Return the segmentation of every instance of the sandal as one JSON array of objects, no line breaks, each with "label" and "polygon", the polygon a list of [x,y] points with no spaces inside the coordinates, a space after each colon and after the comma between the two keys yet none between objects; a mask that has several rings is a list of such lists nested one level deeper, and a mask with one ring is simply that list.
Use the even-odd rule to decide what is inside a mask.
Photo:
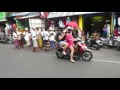
[{"label": "sandal", "polygon": [[70,62],[75,63],[75,60],[70,60]]},{"label": "sandal", "polygon": [[63,51],[63,53],[62,51],[63,55],[66,55],[66,52]]}]

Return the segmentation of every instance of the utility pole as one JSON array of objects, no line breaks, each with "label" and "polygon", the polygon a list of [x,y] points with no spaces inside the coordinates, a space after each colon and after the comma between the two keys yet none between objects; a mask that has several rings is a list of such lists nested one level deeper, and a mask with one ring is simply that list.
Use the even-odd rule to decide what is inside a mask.
[{"label": "utility pole", "polygon": [[111,17],[111,35],[113,35],[114,31],[114,24],[115,12],[112,12]]}]

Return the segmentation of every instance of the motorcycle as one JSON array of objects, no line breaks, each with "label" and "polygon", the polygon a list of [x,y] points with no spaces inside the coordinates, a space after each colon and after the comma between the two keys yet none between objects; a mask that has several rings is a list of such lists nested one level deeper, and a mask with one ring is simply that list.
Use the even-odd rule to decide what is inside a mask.
[{"label": "motorcycle", "polygon": [[10,35],[8,36],[3,38],[3,41],[2,39],[3,44],[13,44],[13,40],[12,35]]},{"label": "motorcycle", "polygon": [[92,43],[90,39],[91,38],[87,38],[85,43],[87,43],[85,44],[89,47],[92,47],[96,49],[96,50],[100,50],[100,49],[102,46],[102,44],[100,40],[98,39],[92,40]]},{"label": "motorcycle", "polygon": [[117,50],[120,51],[120,39],[117,39],[118,43],[117,46]]},{"label": "motorcycle", "polygon": [[118,46],[116,45],[120,42],[118,41],[116,36],[111,36],[111,37],[106,40],[105,39],[104,45],[108,47],[109,48],[114,48]]},{"label": "motorcycle", "polygon": [[[93,55],[90,49],[87,48],[86,44],[83,43],[79,41],[77,41],[78,48],[79,49],[75,50],[73,58],[75,60],[79,60],[81,58],[85,61],[90,61],[93,57]],[[64,47],[63,47],[59,45],[58,44],[57,42],[56,45],[56,56],[59,58],[70,58],[70,52],[71,52],[69,48],[67,48],[66,53],[66,55],[63,55],[62,52]]]}]

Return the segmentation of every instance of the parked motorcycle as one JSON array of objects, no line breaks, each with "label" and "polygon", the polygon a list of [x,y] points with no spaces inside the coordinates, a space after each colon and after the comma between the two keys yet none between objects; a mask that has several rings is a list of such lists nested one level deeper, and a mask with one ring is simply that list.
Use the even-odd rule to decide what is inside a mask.
[{"label": "parked motorcycle", "polygon": [[100,50],[100,49],[102,46],[102,44],[100,40],[99,39],[91,40],[89,39],[91,38],[87,38],[85,42],[88,47],[92,47],[96,49],[96,50]]},{"label": "parked motorcycle", "polygon": [[104,41],[104,45],[108,47],[109,48],[113,48],[118,46],[116,45],[120,42],[118,41],[116,36],[111,36],[111,37]]},{"label": "parked motorcycle", "polygon": [[13,39],[12,35],[8,35],[8,36],[3,38],[2,43],[5,44],[13,44]]},{"label": "parked motorcycle", "polygon": [[117,46],[117,50],[120,51],[120,38],[117,39],[118,43]]},{"label": "parked motorcycle", "polygon": [[[74,57],[73,56],[74,60],[79,60],[81,58],[85,61],[90,61],[93,57],[93,55],[90,49],[87,48],[86,44],[83,43],[79,41],[76,43],[78,44],[78,48],[76,52],[75,50]],[[63,51],[63,47],[58,45],[58,43],[56,43],[56,56],[59,58],[70,58],[70,51],[71,53],[70,49],[67,48],[66,53],[66,55],[63,55],[62,52]]]}]

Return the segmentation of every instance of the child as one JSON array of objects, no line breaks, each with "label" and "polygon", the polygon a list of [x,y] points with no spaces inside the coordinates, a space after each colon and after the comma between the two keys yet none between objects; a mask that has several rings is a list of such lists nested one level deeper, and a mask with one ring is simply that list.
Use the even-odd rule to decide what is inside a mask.
[{"label": "child", "polygon": [[50,40],[49,38],[50,42],[50,46],[52,50],[53,49],[55,48],[55,34],[52,30],[50,33]]}]

